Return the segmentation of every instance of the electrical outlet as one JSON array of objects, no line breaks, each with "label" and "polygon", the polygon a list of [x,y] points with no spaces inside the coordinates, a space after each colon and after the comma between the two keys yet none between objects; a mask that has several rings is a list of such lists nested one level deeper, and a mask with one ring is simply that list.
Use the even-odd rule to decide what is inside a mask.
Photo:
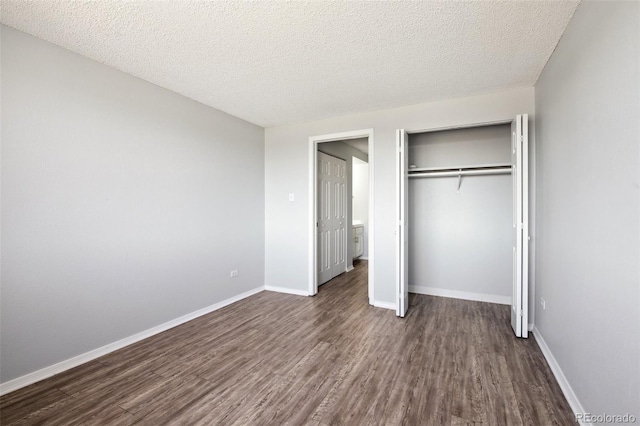
[{"label": "electrical outlet", "polygon": [[230,272],[230,276],[233,277],[237,277],[239,273],[238,270],[233,270]]},{"label": "electrical outlet", "polygon": [[290,193],[289,196],[289,200],[290,202],[294,202],[295,200],[295,195],[294,193]]},{"label": "electrical outlet", "polygon": [[546,310],[546,302],[544,298],[541,298],[541,305],[543,310]]}]

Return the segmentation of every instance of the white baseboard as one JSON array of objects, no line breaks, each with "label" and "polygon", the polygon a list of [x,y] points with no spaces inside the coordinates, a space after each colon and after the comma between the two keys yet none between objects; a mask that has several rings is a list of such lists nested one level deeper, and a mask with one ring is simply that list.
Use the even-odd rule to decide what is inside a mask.
[{"label": "white baseboard", "polygon": [[36,371],[0,384],[0,396],[27,386],[88,362],[115,351],[165,331],[234,303],[257,293],[264,291],[264,287],[261,286],[217,303],[193,312],[117,341],[71,358]]},{"label": "white baseboard", "polygon": [[511,296],[505,296],[459,291],[439,288],[409,285],[409,292],[413,293],[452,298],[475,301],[494,303],[498,304],[511,305]]},{"label": "white baseboard", "polygon": [[534,326],[535,327],[533,323],[529,323],[528,326],[528,331],[532,332],[534,330]]},{"label": "white baseboard", "polygon": [[393,310],[395,311],[396,309],[396,304],[387,302],[377,301],[374,300],[373,302],[373,306],[375,307]]},{"label": "white baseboard", "polygon": [[349,265],[346,270],[346,272],[350,272],[350,271],[354,270],[354,266],[353,265]]},{"label": "white baseboard", "polygon": [[[587,413],[579,401],[563,372],[539,331],[535,326],[533,332],[536,341],[558,383],[574,414]],[[591,423],[580,422],[580,425],[591,425]]]},{"label": "white baseboard", "polygon": [[367,256],[361,256],[356,259],[361,260],[367,260],[367,261],[369,260]]},{"label": "white baseboard", "polygon": [[266,285],[265,285],[264,289],[268,291],[272,291],[275,292],[295,295],[304,296],[309,296],[309,295],[308,291],[303,290],[293,289],[281,287]]}]

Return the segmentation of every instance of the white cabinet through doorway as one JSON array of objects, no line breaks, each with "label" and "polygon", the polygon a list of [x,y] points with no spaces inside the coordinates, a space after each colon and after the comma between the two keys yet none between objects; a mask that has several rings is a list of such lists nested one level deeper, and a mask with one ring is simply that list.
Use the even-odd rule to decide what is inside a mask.
[{"label": "white cabinet through doorway", "polygon": [[360,224],[356,225],[353,225],[353,257],[354,259],[358,258],[363,255],[364,251],[364,225]]}]

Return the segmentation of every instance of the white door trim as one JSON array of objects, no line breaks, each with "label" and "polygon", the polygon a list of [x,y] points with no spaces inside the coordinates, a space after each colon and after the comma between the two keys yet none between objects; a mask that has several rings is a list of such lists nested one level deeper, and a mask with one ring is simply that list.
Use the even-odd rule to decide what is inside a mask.
[{"label": "white door trim", "polygon": [[369,303],[373,305],[374,299],[374,243],[375,239],[374,214],[374,182],[375,178],[374,169],[374,129],[357,130],[309,137],[309,211],[308,215],[309,233],[309,281],[308,292],[310,296],[316,295],[318,290],[317,279],[317,232],[316,228],[317,218],[317,149],[319,143],[362,138],[368,138],[369,189],[369,231],[368,248],[369,252],[368,267],[368,289]]}]

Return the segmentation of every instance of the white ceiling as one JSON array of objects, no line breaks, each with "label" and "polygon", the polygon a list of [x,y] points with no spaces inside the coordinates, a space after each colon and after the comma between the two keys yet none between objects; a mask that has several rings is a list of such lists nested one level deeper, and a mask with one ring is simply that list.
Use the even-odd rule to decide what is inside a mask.
[{"label": "white ceiling", "polygon": [[556,45],[577,5],[577,1],[471,1],[369,2],[321,1],[305,2],[260,1],[252,2],[216,1],[48,1],[2,0],[1,22],[251,122],[267,127],[334,116],[533,85]]}]

